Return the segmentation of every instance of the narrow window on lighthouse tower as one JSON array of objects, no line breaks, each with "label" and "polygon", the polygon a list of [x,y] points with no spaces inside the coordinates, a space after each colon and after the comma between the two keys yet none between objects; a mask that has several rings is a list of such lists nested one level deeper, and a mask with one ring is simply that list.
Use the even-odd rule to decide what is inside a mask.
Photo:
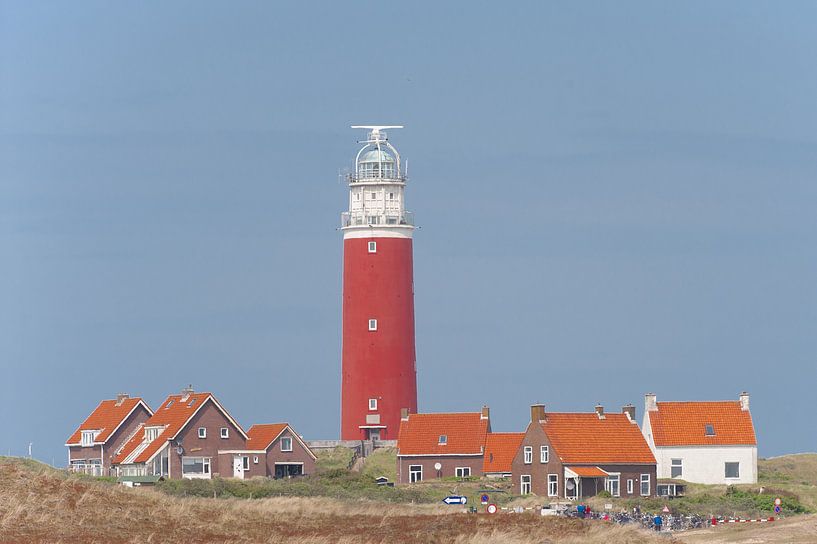
[{"label": "narrow window on lighthouse tower", "polygon": [[373,398],[369,399],[369,410],[373,410],[371,411],[377,410],[377,400],[376,398]]},{"label": "narrow window on lighthouse tower", "polygon": [[374,241],[369,241],[368,244],[368,252],[371,253],[376,253],[377,249],[377,243]]},{"label": "narrow window on lighthouse tower", "polygon": [[377,329],[377,319],[369,319],[368,324],[368,330],[371,331],[376,331]]}]

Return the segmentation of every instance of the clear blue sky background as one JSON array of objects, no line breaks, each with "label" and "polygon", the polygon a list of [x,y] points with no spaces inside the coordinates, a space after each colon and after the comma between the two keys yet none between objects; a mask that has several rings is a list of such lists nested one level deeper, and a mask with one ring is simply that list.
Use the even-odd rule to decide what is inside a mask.
[{"label": "clear blue sky background", "polygon": [[641,417],[644,392],[657,392],[659,400],[731,399],[748,389],[763,456],[815,449],[814,404],[817,343],[817,100],[817,5],[813,2],[374,3],[2,2],[0,10],[0,453],[22,454],[31,440],[37,458],[65,463],[65,438],[99,401],[124,390],[155,405],[187,384],[213,392],[243,425],[287,419],[309,438],[336,438],[339,426],[341,235],[335,230],[348,198],[337,173],[350,166],[360,136],[349,124],[405,123],[391,138],[411,164],[408,203],[422,228],[415,235],[417,347],[421,411],[474,410],[489,403],[495,430],[522,430],[532,401],[556,410],[590,410],[597,401],[614,410],[631,401]]}]

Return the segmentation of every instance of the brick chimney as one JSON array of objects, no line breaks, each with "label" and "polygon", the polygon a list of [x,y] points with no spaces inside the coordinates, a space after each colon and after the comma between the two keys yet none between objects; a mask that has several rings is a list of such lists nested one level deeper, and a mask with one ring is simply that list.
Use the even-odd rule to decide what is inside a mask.
[{"label": "brick chimney", "polygon": [[532,404],[531,407],[531,422],[544,422],[546,418],[545,405],[543,404]]},{"label": "brick chimney", "polygon": [[629,403],[622,407],[622,413],[626,415],[631,422],[635,422],[636,411],[635,406]]},{"label": "brick chimney", "polygon": [[601,404],[597,404],[595,407],[595,412],[599,419],[605,419],[604,410],[603,406]]},{"label": "brick chimney", "polygon": [[646,393],[645,396],[645,412],[654,411],[658,411],[657,402],[657,398],[656,394],[652,393]]},{"label": "brick chimney", "polygon": [[401,411],[401,420],[406,421],[409,419],[409,408],[402,408]]},{"label": "brick chimney", "polygon": [[125,400],[129,398],[129,394],[125,393],[119,393],[116,398],[116,406],[121,406],[124,401]]},{"label": "brick chimney", "polygon": [[481,410],[481,419],[489,419],[490,415],[490,408],[486,405],[484,405]]},{"label": "brick chimney", "polygon": [[748,392],[743,391],[739,396],[739,400],[741,408],[741,410],[746,411],[750,410],[749,409],[749,403],[750,397],[748,393]]}]

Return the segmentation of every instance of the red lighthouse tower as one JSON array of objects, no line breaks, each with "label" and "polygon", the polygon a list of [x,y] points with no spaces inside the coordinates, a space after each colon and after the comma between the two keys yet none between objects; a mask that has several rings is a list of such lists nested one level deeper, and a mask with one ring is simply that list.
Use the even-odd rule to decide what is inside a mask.
[{"label": "red lighthouse tower", "polygon": [[389,142],[384,130],[401,126],[352,126],[370,131],[355,159],[355,171],[349,175],[349,211],[342,214],[342,229],[344,237],[342,362],[342,393],[341,438],[345,440],[375,439],[396,440],[403,408],[415,413],[417,408],[413,285],[412,235],[414,228],[413,214],[405,210],[405,176],[399,153]]}]

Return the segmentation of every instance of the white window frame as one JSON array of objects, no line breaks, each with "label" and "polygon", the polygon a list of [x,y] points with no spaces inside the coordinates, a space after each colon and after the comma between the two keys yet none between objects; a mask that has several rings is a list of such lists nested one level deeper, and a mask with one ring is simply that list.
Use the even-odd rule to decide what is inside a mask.
[{"label": "white window frame", "polygon": [[377,251],[377,242],[375,241],[369,241],[368,244],[368,253],[376,253]]},{"label": "white window frame", "polygon": [[221,427],[220,430],[220,438],[225,439],[229,438],[229,428],[225,427]]},{"label": "white window frame", "polygon": [[81,433],[81,447],[89,447],[93,445],[96,436],[99,432],[92,430],[82,430]]},{"label": "white window frame", "polygon": [[[651,485],[650,478],[650,474],[640,474],[640,496],[650,496],[650,489]],[[646,483],[646,493],[644,487]]]},{"label": "white window frame", "polygon": [[548,497],[558,497],[558,474],[548,474]]},{"label": "white window frame", "polygon": [[627,479],[627,491],[628,495],[632,495],[634,491],[634,481],[631,477],[630,479]]},{"label": "white window frame", "polygon": [[257,455],[253,456],[253,462],[254,464],[258,464],[259,462],[259,457],[260,456]]},{"label": "white window frame", "polygon": [[439,435],[438,441],[438,445],[447,445],[447,440],[448,436],[444,434],[443,435]]},{"label": "white window frame", "polygon": [[207,432],[206,427],[199,427],[197,433],[198,438],[201,439],[206,439],[207,435]]},{"label": "white window frame", "polygon": [[[186,457],[182,457],[182,478],[211,478],[211,457],[188,457],[184,456]],[[202,464],[202,472],[184,472],[184,459],[200,459]]]},{"label": "white window frame", "polygon": [[609,492],[611,496],[616,497],[620,497],[620,488],[621,480],[620,473],[608,473],[608,475],[605,479],[605,490]]},{"label": "white window frame", "polygon": [[245,471],[249,471],[250,467],[249,456],[242,456],[242,469]]},{"label": "white window frame", "polygon": [[[736,461],[728,461],[724,463],[724,469],[725,479],[734,480],[740,478],[740,463]],[[728,465],[735,465],[738,473],[734,476],[728,476]]]},{"label": "white window frame", "polygon": [[533,450],[532,446],[524,446],[523,452],[524,458],[523,460],[524,464],[532,464],[533,454]]},{"label": "white window frame", "polygon": [[368,330],[371,331],[377,331],[378,329],[378,323],[377,319],[373,318],[368,319]]},{"label": "white window frame", "polygon": [[371,411],[376,411],[377,409],[378,403],[378,399],[376,398],[370,398],[368,401],[368,409]]},{"label": "white window frame", "polygon": [[[293,451],[293,442],[292,437],[288,436],[284,436],[283,438],[282,436],[280,443],[281,451],[284,452],[289,452]],[[288,449],[284,447],[285,443],[288,443]]]},{"label": "white window frame", "polygon": [[[670,474],[670,478],[683,478],[683,459],[679,458],[671,458]],[[677,474],[674,473],[674,469],[679,469]]]},{"label": "white window frame", "polygon": [[423,479],[423,469],[422,465],[409,465],[409,482],[412,483],[421,482]]},{"label": "white window frame", "polygon": [[545,445],[541,445],[540,448],[540,463],[543,464],[547,464],[549,461],[549,446]]},{"label": "white window frame", "polygon": [[455,470],[455,477],[460,478],[467,478],[471,476],[471,468],[469,467],[456,467]]},{"label": "white window frame", "polygon": [[532,488],[532,480],[531,475],[520,475],[520,495],[527,495],[531,494]]}]

